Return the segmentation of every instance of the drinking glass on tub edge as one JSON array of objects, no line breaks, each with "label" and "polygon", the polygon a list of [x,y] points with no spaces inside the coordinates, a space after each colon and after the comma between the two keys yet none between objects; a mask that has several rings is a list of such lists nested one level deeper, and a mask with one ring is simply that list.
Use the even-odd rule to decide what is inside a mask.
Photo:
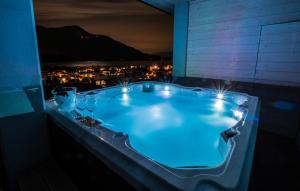
[{"label": "drinking glass on tub edge", "polygon": [[86,107],[87,111],[91,113],[91,119],[90,123],[92,123],[89,125],[93,126],[95,123],[94,113],[97,108],[97,100],[98,102],[96,94],[87,94],[86,97]]},{"label": "drinking glass on tub edge", "polygon": [[78,96],[77,94],[76,105],[76,109],[77,109],[79,113],[82,117],[75,116],[78,117],[75,119],[79,120],[82,120],[83,123],[85,121],[86,113],[86,95],[84,94],[81,95],[80,93]]}]

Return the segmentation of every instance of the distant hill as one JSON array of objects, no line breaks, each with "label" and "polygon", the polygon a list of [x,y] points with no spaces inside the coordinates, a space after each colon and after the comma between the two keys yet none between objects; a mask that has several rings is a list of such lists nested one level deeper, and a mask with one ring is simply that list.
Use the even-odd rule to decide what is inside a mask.
[{"label": "distant hill", "polygon": [[41,26],[36,26],[39,49],[39,52],[41,61],[45,62],[68,61],[84,61],[107,60],[111,61],[126,60],[157,60],[161,58],[160,56],[146,54],[132,47],[128,46],[109,37],[104,35],[97,35],[89,33],[80,27],[78,26],[67,26],[56,28],[48,28]]},{"label": "distant hill", "polygon": [[173,53],[171,52],[160,52],[155,54],[158,55],[165,59],[170,59],[168,60],[172,59]]}]

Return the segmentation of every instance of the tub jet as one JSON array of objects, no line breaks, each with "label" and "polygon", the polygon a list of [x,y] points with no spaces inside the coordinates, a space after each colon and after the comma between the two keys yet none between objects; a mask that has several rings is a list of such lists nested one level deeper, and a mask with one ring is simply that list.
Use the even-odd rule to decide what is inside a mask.
[{"label": "tub jet", "polygon": [[143,86],[143,92],[153,92],[154,90],[154,85],[151,83],[144,83]]},{"label": "tub jet", "polygon": [[221,135],[225,141],[226,142],[228,142],[229,139],[237,135],[238,133],[239,132],[231,128],[229,129],[228,129],[222,132]]}]

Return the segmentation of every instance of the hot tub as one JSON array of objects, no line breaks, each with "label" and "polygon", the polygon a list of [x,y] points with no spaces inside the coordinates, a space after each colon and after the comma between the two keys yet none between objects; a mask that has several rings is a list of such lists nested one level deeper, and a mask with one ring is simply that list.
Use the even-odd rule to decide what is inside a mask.
[{"label": "hot tub", "polygon": [[[257,127],[258,98],[245,94],[230,92],[223,92],[211,89],[182,87],[177,85],[154,82],[140,82],[127,85],[79,93],[76,98],[76,107],[68,111],[59,109],[53,100],[48,101],[47,106],[48,113],[55,122],[69,133],[77,140],[131,183],[140,189],[161,190],[246,190],[250,172]],[[94,123],[87,123],[87,119],[91,121]]]}]

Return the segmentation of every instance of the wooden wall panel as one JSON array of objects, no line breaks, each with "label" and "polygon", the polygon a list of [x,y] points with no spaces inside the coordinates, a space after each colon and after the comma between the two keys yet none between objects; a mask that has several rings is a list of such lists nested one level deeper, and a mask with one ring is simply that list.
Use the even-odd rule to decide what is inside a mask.
[{"label": "wooden wall panel", "polygon": [[285,23],[272,25],[263,26],[261,34],[261,41],[259,49],[258,60],[256,71],[255,79],[260,80],[267,80],[288,82],[297,84],[300,83],[300,22],[293,22],[289,23]]},{"label": "wooden wall panel", "polygon": [[[275,84],[294,85],[300,85],[300,77],[297,76],[299,70],[300,52],[300,25],[296,21],[300,20],[300,0],[229,0],[225,1],[217,0],[195,0],[190,3],[188,42],[187,51],[187,60],[186,75],[192,77],[207,77],[221,79],[251,81]],[[279,23],[289,23],[287,24],[277,24]]]}]

